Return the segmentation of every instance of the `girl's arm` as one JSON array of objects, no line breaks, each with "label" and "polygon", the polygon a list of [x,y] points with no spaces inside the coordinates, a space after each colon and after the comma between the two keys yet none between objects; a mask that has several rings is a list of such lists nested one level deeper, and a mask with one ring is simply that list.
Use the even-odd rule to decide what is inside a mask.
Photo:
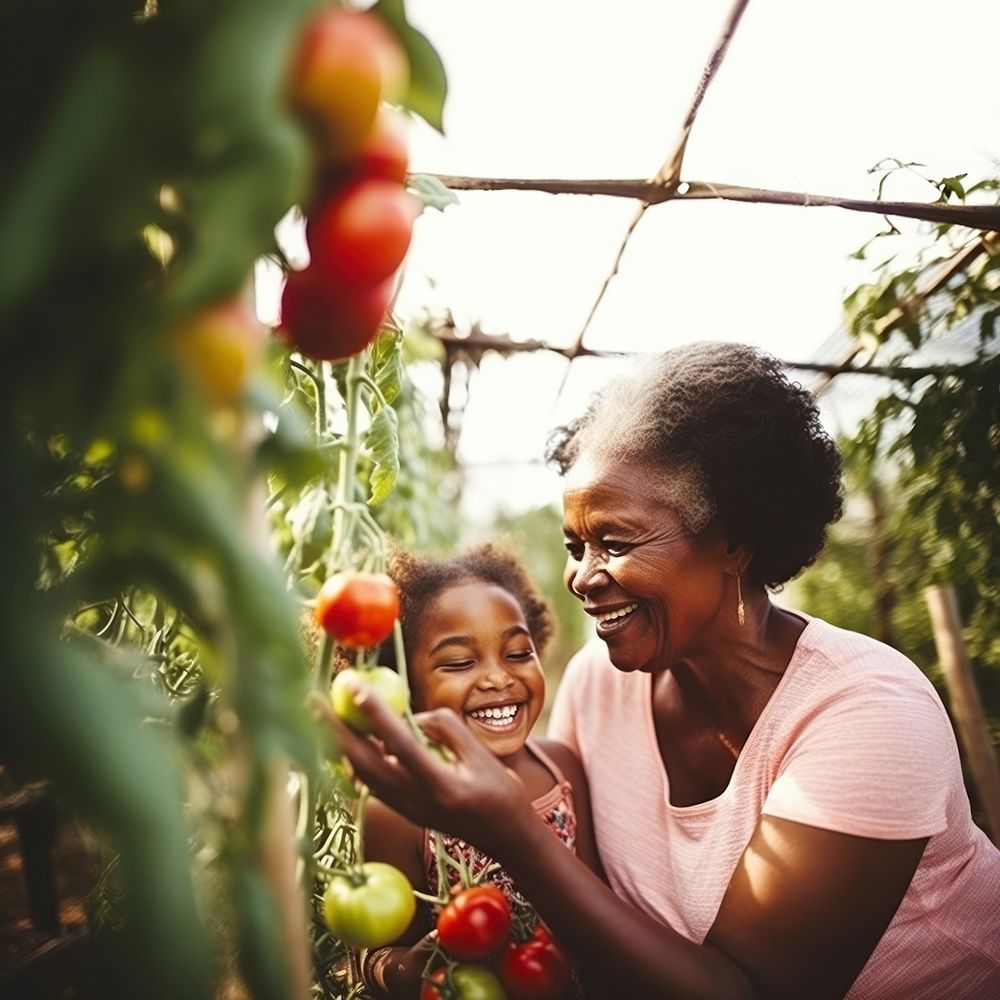
[{"label": "girl's arm", "polygon": [[448,766],[418,743],[404,725],[364,689],[355,699],[388,751],[332,721],[341,745],[365,780],[415,821],[436,824],[476,844],[501,862],[566,947],[591,967],[614,974],[617,996],[730,999],[735,998],[842,997],[860,971],[895,912],[913,876],[927,840],[889,841],[850,836],[764,815],[728,886],[714,925],[703,944],[696,944],[619,898],[544,827],[531,808],[523,784],[480,745],[453,713],[438,710],[419,718],[429,737],[448,746],[457,759]]},{"label": "girl's arm", "polygon": [[599,857],[594,834],[590,804],[589,787],[581,762],[572,749],[564,744],[554,740],[543,739],[536,741],[541,748],[558,766],[572,786],[574,807],[577,821],[576,854],[602,881],[607,881]]}]

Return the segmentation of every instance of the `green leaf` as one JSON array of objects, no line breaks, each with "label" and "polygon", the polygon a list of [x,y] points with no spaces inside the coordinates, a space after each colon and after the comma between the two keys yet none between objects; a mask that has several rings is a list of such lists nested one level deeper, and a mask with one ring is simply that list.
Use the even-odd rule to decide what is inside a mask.
[{"label": "green leaf", "polygon": [[398,342],[401,338],[401,332],[395,327],[381,327],[377,337],[371,347],[368,365],[369,372],[373,377],[378,369],[386,363],[397,348]]},{"label": "green leaf", "polygon": [[953,195],[964,202],[966,195],[965,188],[961,182],[968,175],[964,173],[951,177],[942,178],[937,185],[941,193],[942,199],[946,201]]},{"label": "green leaf", "polygon": [[407,20],[402,0],[379,0],[371,10],[383,19],[395,33],[406,51],[410,66],[410,85],[403,102],[406,107],[423,118],[433,127],[443,133],[443,110],[448,88],[446,73],[440,57],[426,36],[411,26]]},{"label": "green leaf", "polygon": [[[0,313],[34,290],[52,261],[85,238],[86,230],[74,218],[81,192],[87,191],[86,201],[95,197],[95,189],[106,195],[108,167],[104,154],[115,143],[116,135],[124,132],[132,99],[127,69],[119,53],[102,43],[81,54],[54,106],[44,110],[48,122],[14,177],[7,175],[8,185],[0,201],[0,255],[5,265],[0,271]],[[135,191],[120,191],[120,198],[134,198]],[[122,154],[128,158],[133,154],[123,145]],[[114,170],[122,170],[122,163],[115,163]]]},{"label": "green leaf", "polygon": [[459,200],[455,192],[445,186],[438,178],[424,174],[416,174],[409,177],[407,183],[407,189],[421,201],[423,208],[434,208],[442,212],[447,206],[459,204]]},{"label": "green leaf", "polygon": [[370,476],[371,495],[368,501],[369,506],[374,506],[385,500],[392,492],[400,466],[398,430],[398,421],[396,413],[391,407],[383,407],[375,416],[365,439],[366,445],[375,464]]},{"label": "green leaf", "polygon": [[395,328],[383,330],[372,349],[369,361],[369,373],[374,380],[386,401],[389,405],[398,397],[404,383],[405,375],[402,354],[402,332]]}]

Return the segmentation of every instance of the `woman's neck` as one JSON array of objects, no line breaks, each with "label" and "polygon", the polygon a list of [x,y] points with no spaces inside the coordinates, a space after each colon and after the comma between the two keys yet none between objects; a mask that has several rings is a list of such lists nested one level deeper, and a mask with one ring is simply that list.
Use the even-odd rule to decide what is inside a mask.
[{"label": "woman's neck", "polygon": [[762,588],[757,593],[745,594],[745,622],[740,626],[734,619],[711,649],[685,659],[653,681],[659,684],[675,684],[681,700],[699,715],[704,715],[706,724],[724,733],[730,741],[742,744],[783,676],[805,624],[801,618],[773,605]]}]

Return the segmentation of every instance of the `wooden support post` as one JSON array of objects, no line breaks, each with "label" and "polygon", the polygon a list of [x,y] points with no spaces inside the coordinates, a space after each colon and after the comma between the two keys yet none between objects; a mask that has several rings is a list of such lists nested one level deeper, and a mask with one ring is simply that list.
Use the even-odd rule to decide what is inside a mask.
[{"label": "wooden support post", "polygon": [[56,808],[44,784],[31,784],[0,801],[0,822],[13,822],[17,829],[30,918],[34,929],[52,937],[58,936],[61,930],[58,899],[56,892],[52,858],[52,852],[58,831],[58,818]]},{"label": "wooden support post", "polygon": [[929,610],[938,654],[959,736],[987,821],[993,842],[1000,847],[1000,766],[989,736],[983,710],[961,634],[961,623],[953,586],[933,586],[925,589],[924,594]]}]

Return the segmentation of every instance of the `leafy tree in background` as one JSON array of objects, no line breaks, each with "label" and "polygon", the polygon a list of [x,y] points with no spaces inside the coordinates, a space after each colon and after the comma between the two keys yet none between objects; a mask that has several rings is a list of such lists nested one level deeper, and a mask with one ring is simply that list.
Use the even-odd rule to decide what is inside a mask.
[{"label": "leafy tree in background", "polygon": [[[848,516],[833,530],[825,555],[792,586],[792,599],[804,609],[883,639],[909,655],[938,683],[936,652],[922,589],[931,585],[954,584],[965,626],[964,635],[996,741],[1000,743],[1000,544],[995,472],[1000,465],[1000,357],[996,342],[1000,325],[1000,257],[994,234],[981,237],[982,247],[970,262],[927,298],[912,296],[920,281],[974,243],[961,228],[942,225],[926,229],[925,242],[911,264],[902,267],[892,256],[877,268],[875,281],[858,288],[845,300],[849,329],[869,353],[869,363],[894,371],[892,386],[842,445],[849,492]],[[930,372],[906,372],[906,357],[962,322],[977,322],[978,332],[971,360],[934,366]],[[932,182],[942,201],[972,197],[995,199],[1000,180],[994,177],[966,187],[962,176]],[[878,246],[900,237],[892,228],[878,237]],[[894,163],[887,173],[916,166]],[[857,253],[863,258],[872,251],[870,243]]]}]

